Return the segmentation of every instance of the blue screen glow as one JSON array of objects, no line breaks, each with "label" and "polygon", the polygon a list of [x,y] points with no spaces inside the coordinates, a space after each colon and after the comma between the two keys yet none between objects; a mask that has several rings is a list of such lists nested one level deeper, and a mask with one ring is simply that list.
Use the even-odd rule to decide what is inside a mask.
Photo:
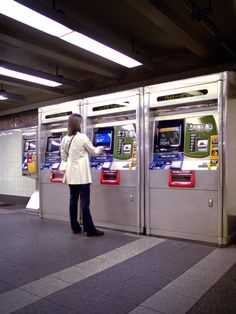
[{"label": "blue screen glow", "polygon": [[49,136],[48,140],[48,144],[47,151],[50,152],[58,152],[60,151],[61,139],[62,138],[50,138]]},{"label": "blue screen glow", "polygon": [[95,142],[96,146],[103,146],[108,149],[112,148],[111,147],[112,139],[112,131],[108,131],[106,132],[102,132],[96,133]]}]

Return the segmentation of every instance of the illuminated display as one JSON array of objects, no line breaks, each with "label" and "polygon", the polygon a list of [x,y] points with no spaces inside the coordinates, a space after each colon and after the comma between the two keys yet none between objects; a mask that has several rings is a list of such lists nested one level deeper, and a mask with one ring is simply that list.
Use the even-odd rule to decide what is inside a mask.
[{"label": "illuminated display", "polygon": [[159,146],[160,148],[165,147],[176,147],[180,146],[181,140],[181,126],[177,126],[179,127],[172,127],[160,128],[159,131]]},{"label": "illuminated display", "polygon": [[159,102],[164,101],[174,100],[178,99],[191,97],[202,96],[208,94],[208,90],[206,89],[202,89],[204,90],[197,90],[186,92],[173,94],[167,95],[165,95],[157,97],[157,101]]},{"label": "illuminated display", "polygon": [[95,107],[91,110],[95,111],[99,111],[103,110],[112,109],[118,108],[125,107],[125,105],[117,104],[108,104],[110,105],[106,105]]},{"label": "illuminated display", "polygon": [[60,150],[61,141],[61,137],[49,137],[48,140],[47,147],[47,151],[50,152],[59,152]]},{"label": "illuminated display", "polygon": [[95,145],[98,146],[104,146],[105,150],[109,150],[111,149],[112,141],[112,132],[110,129],[109,131],[97,132],[95,135]]},{"label": "illuminated display", "polygon": [[25,152],[30,151],[35,151],[36,149],[36,142],[34,141],[26,141],[24,146],[24,150]]},{"label": "illuminated display", "polygon": [[69,112],[64,112],[53,114],[47,115],[46,114],[45,119],[49,119],[68,116],[73,113],[71,112],[73,111],[67,111]]}]

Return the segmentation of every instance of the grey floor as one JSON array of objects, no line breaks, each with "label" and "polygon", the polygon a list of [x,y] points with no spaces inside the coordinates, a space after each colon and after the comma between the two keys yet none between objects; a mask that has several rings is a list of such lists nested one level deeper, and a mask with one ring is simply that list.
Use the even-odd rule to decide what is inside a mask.
[{"label": "grey floor", "polygon": [[68,223],[43,219],[37,217],[16,206],[5,206],[0,208],[0,314],[12,313],[25,314],[45,313],[120,314],[126,313],[135,314],[176,313],[220,313],[236,313],[236,246],[232,246],[222,249],[206,245],[182,241],[161,239],[154,237],[144,237],[111,230],[105,230],[105,237],[89,238],[84,234],[72,234]]}]

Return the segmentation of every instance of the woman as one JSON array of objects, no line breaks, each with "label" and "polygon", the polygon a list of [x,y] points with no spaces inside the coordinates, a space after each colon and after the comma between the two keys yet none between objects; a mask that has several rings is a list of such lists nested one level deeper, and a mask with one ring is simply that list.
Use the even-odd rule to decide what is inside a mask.
[{"label": "woman", "polygon": [[63,161],[67,161],[67,165],[65,175],[65,182],[69,185],[70,193],[70,203],[69,207],[71,228],[73,233],[79,233],[83,230],[77,220],[78,208],[78,200],[80,196],[80,205],[83,217],[83,228],[89,237],[94,236],[100,236],[104,235],[104,232],[97,230],[94,225],[90,212],[90,191],[91,177],[89,161],[89,154],[97,155],[102,153],[104,147],[94,147],[91,142],[85,134],[81,133],[82,123],[83,119],[81,115],[77,114],[70,114],[68,121],[68,134],[62,139],[61,150],[61,157]]}]

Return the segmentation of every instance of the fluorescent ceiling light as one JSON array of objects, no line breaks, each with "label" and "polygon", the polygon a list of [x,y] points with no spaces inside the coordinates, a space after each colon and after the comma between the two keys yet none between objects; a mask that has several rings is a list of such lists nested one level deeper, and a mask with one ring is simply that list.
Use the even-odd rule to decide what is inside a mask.
[{"label": "fluorescent ceiling light", "polygon": [[0,7],[0,13],[32,27],[57,37],[74,45],[96,54],[114,62],[122,65],[126,67],[131,68],[142,65],[142,64],[134,59],[127,56],[109,47],[78,32],[72,30],[59,23],[36,12],[15,1],[11,0],[2,0]]},{"label": "fluorescent ceiling light", "polygon": [[4,100],[9,99],[7,97],[0,95],[0,100]]},{"label": "fluorescent ceiling light", "polygon": [[25,96],[19,94],[9,93],[11,92],[6,92],[6,91],[2,89],[1,91],[0,89],[0,100],[4,100],[9,99],[11,101],[23,101],[25,100]]},{"label": "fluorescent ceiling light", "polygon": [[11,0],[1,0],[0,13],[1,13],[5,15],[18,21],[28,25],[41,31],[45,32],[54,36],[58,36],[59,37],[66,34],[66,33],[71,32],[71,30],[63,25],[37,12],[36,12],[29,8],[15,1]]},{"label": "fluorescent ceiling light", "polygon": [[105,58],[130,68],[138,66],[142,65],[141,64],[141,63],[119,52],[84,35],[80,33],[74,31],[72,32],[67,34],[60,37],[62,39],[72,44],[89,51],[93,53],[101,56]]},{"label": "fluorescent ceiling light", "polygon": [[31,75],[30,75],[20,72],[5,68],[0,66],[0,75],[2,75],[19,79],[43,85],[52,87],[56,87],[61,85],[63,84],[53,81],[49,80]]}]

